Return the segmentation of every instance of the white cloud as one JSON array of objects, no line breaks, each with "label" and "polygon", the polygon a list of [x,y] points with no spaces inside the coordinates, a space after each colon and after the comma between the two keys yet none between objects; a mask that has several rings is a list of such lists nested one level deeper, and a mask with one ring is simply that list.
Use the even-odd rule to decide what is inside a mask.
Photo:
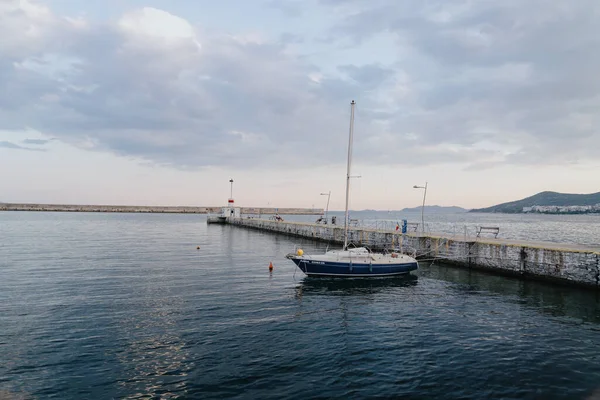
[{"label": "white cloud", "polygon": [[171,14],[165,11],[149,7],[145,7],[122,16],[118,23],[121,28],[134,34],[144,35],[169,39],[192,38],[195,36],[194,30],[190,23],[184,19]]}]

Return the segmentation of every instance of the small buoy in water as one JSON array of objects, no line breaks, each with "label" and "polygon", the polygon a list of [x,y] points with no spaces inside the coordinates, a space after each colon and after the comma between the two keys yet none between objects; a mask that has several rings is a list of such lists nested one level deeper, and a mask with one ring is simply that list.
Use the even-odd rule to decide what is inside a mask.
[{"label": "small buoy in water", "polygon": [[269,267],[269,271],[273,271],[273,267],[274,269],[272,262],[270,262]]},{"label": "small buoy in water", "polygon": [[300,256],[304,255],[303,254],[303,250],[302,249],[298,249],[297,251],[297,255]]},{"label": "small buoy in water", "polygon": [[200,246],[197,246],[197,250],[201,249],[200,248]]}]

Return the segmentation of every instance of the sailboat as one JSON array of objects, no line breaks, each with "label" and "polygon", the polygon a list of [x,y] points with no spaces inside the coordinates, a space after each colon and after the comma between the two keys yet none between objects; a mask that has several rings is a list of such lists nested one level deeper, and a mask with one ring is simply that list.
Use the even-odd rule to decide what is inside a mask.
[{"label": "sailboat", "polygon": [[405,254],[393,253],[374,253],[363,247],[348,247],[349,206],[349,195],[351,172],[352,151],[354,128],[354,117],[355,101],[351,101],[351,109],[348,152],[347,165],[344,234],[344,243],[342,249],[327,251],[323,254],[309,255],[304,253],[302,249],[298,249],[295,253],[290,253],[286,257],[294,262],[302,272],[309,276],[348,277],[376,277],[391,276],[407,274],[411,271],[418,269],[418,263],[416,259]]}]

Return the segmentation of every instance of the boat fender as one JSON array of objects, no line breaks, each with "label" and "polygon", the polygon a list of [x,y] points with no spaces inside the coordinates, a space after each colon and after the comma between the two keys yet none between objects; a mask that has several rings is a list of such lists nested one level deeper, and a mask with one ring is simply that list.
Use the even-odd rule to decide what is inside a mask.
[{"label": "boat fender", "polygon": [[299,256],[302,256],[303,255],[303,251],[302,249],[298,249],[296,254]]}]

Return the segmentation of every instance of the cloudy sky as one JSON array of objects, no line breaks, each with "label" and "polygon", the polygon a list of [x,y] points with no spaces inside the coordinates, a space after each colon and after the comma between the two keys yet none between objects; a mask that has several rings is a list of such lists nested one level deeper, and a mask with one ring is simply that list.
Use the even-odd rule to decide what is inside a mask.
[{"label": "cloudy sky", "polygon": [[102,0],[0,0],[0,201],[111,204],[186,205],[221,205],[229,197],[229,178],[233,178],[236,203],[249,206],[324,207],[326,198],[318,194],[332,190],[331,209],[343,209],[350,100],[357,100],[353,173],[362,177],[352,181],[352,208],[396,209],[419,204],[422,192],[411,187],[429,181],[428,203],[477,207],[525,197],[543,190],[588,193],[600,190],[600,1],[492,0]]}]

